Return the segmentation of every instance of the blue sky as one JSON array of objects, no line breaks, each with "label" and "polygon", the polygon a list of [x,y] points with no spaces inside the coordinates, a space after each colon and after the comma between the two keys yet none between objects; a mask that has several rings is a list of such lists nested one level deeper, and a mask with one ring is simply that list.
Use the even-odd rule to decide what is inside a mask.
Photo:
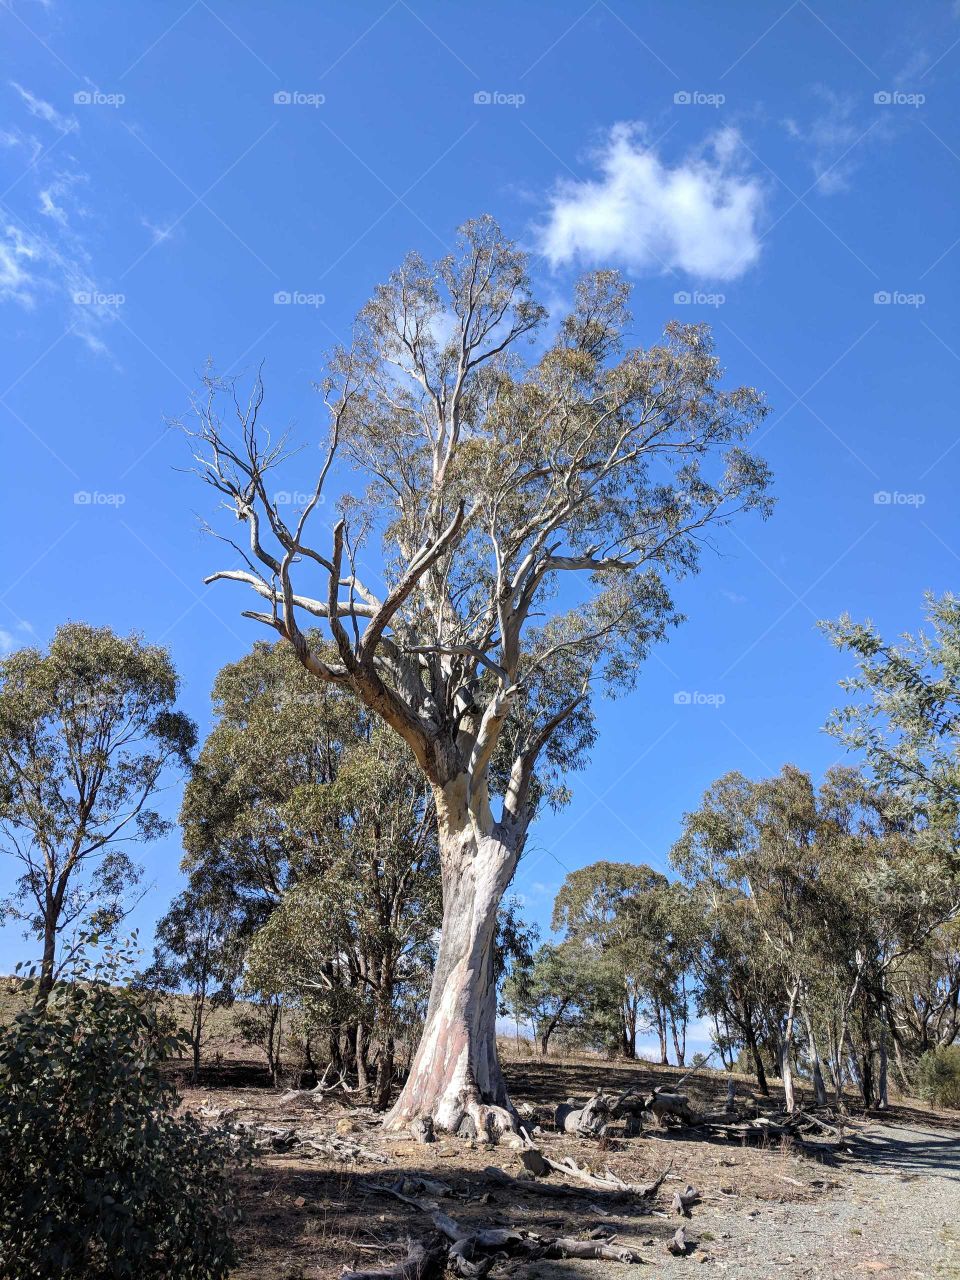
[{"label": "blue sky", "polygon": [[[634,280],[634,341],[652,342],[667,318],[710,320],[731,379],[764,388],[773,407],[761,445],[775,472],[778,507],[770,522],[738,522],[677,596],[689,619],[652,658],[635,693],[601,708],[601,739],[566,811],[538,822],[514,886],[542,924],[566,870],[601,857],[664,864],[682,815],[725,770],[768,775],[788,760],[819,774],[840,750],[821,730],[847,665],[816,631],[816,620],[849,611],[893,634],[919,625],[923,592],[957,586],[957,373],[960,13],[951,4],[611,3],[335,3],[7,0],[0,7],[4,67],[0,83],[0,421],[5,449],[0,644],[44,643],[64,618],[86,619],[168,643],[183,677],[183,703],[206,730],[213,675],[258,637],[240,588],[201,586],[221,555],[197,528],[212,496],[183,473],[185,446],[163,421],[183,411],[204,361],[247,375],[264,359],[269,422],[317,442],[324,419],[310,383],[372,289],[410,249],[441,255],[462,219],[489,211],[530,250],[540,292],[561,306],[580,266],[618,265]],[[147,934],[178,885],[179,844],[175,837],[146,852],[150,891],[135,916]],[[35,950],[10,929],[0,936],[0,970]]]}]

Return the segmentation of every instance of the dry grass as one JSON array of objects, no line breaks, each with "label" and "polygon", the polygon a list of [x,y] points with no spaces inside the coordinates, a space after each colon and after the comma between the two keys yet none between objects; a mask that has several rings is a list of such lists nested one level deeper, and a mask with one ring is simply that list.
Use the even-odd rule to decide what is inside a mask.
[{"label": "dry grass", "polygon": [[[745,1213],[758,1206],[812,1199],[838,1184],[838,1174],[815,1159],[786,1147],[766,1148],[706,1140],[694,1131],[662,1130],[638,1139],[612,1137],[590,1142],[555,1134],[551,1121],[555,1103],[568,1096],[584,1099],[598,1087],[648,1089],[682,1073],[649,1064],[608,1063],[584,1057],[573,1061],[507,1061],[506,1068],[514,1101],[531,1105],[544,1134],[538,1139],[553,1157],[571,1156],[597,1171],[607,1166],[628,1182],[648,1182],[669,1165],[672,1171],[652,1213],[628,1202],[607,1202],[586,1187],[581,1197],[557,1199],[502,1189],[483,1175],[484,1166],[494,1164],[515,1175],[522,1171],[517,1155],[506,1143],[496,1147],[449,1138],[425,1147],[380,1135],[377,1118],[328,1099],[316,1103],[307,1096],[281,1103],[282,1093],[255,1087],[185,1089],[184,1107],[195,1108],[203,1101],[237,1110],[237,1119],[333,1128],[338,1121],[354,1123],[361,1142],[389,1153],[390,1165],[349,1168],[321,1157],[306,1159],[296,1154],[261,1155],[238,1179],[245,1219],[239,1236],[244,1259],[235,1274],[241,1280],[334,1280],[344,1268],[403,1255],[406,1236],[429,1234],[429,1221],[417,1222],[409,1207],[369,1191],[365,1184],[424,1175],[452,1186],[456,1201],[444,1205],[459,1221],[582,1234],[599,1225],[615,1230],[622,1243],[649,1244],[652,1262],[678,1223],[666,1210],[674,1190],[692,1182],[707,1203],[729,1206],[731,1214]],[[716,1105],[725,1093],[727,1076],[702,1070],[688,1081],[690,1094],[701,1105]],[[563,1267],[562,1275],[601,1274]]]}]

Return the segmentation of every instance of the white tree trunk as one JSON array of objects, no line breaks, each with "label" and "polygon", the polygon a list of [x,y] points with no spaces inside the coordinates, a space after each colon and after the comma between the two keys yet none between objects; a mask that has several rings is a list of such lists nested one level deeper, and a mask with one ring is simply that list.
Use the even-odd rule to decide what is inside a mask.
[{"label": "white tree trunk", "polygon": [[795,1100],[792,1063],[795,1011],[799,987],[799,981],[790,990],[788,1007],[780,1050],[780,1068],[784,1094],[786,1111],[792,1114],[795,1109]]},{"label": "white tree trunk", "polygon": [[497,910],[517,864],[517,852],[498,829],[491,835],[478,833],[470,816],[453,815],[440,809],[440,845],[443,882],[443,914],[442,931],[424,1030],[404,1088],[384,1124],[389,1128],[404,1128],[415,1118],[431,1116],[437,1129],[455,1133],[466,1116],[473,1120],[480,1138],[516,1127],[516,1116],[510,1103],[497,1055],[494,956]]}]

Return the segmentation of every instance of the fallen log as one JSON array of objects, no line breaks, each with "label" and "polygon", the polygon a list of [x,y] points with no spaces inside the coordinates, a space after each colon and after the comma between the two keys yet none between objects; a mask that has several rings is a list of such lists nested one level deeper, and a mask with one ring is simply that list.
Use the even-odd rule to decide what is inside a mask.
[{"label": "fallen log", "polygon": [[496,1260],[505,1255],[526,1260],[576,1258],[643,1264],[646,1260],[638,1249],[616,1243],[613,1238],[580,1240],[572,1237],[543,1235],[529,1230],[509,1227],[467,1227],[434,1206],[406,1195],[395,1188],[378,1184],[361,1184],[365,1189],[389,1195],[429,1216],[440,1236],[449,1242],[444,1250],[434,1246],[410,1246],[407,1258],[381,1270],[345,1271],[340,1280],[424,1280],[438,1274],[435,1254],[445,1252],[445,1265],[454,1275],[470,1280],[486,1275]]},{"label": "fallen log", "polygon": [[694,1127],[702,1123],[703,1115],[692,1107],[686,1095],[674,1092],[655,1091],[646,1099],[645,1110],[654,1115],[661,1124],[668,1118],[679,1121],[681,1125]]},{"label": "fallen log", "polygon": [[486,1177],[515,1192],[524,1192],[553,1198],[574,1197],[582,1198],[585,1193],[573,1187],[532,1177],[524,1179],[511,1177],[505,1170],[492,1166],[486,1166],[483,1171]]},{"label": "fallen log", "polygon": [[558,1161],[543,1155],[544,1162],[550,1169],[574,1178],[584,1183],[592,1189],[640,1198],[649,1198],[656,1194],[666,1177],[669,1169],[663,1171],[652,1184],[633,1184],[625,1182],[606,1168],[602,1174],[597,1174],[576,1164],[570,1156]]},{"label": "fallen log", "polygon": [[428,1243],[408,1241],[408,1256],[394,1264],[380,1268],[357,1270],[345,1269],[341,1274],[341,1280],[431,1280],[442,1275],[446,1265],[447,1250],[445,1242],[438,1234]]}]

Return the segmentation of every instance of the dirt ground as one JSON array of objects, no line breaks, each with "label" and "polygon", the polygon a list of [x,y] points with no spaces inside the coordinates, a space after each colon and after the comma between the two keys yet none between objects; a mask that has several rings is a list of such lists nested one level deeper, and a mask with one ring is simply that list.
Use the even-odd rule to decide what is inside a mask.
[{"label": "dirt ground", "polygon": [[[940,1115],[914,1105],[850,1119],[839,1142],[823,1140],[798,1149],[784,1145],[759,1147],[698,1136],[696,1130],[648,1130],[642,1137],[581,1140],[555,1133],[551,1116],[557,1100],[587,1098],[601,1084],[609,1090],[664,1085],[681,1074],[677,1069],[583,1061],[507,1063],[512,1097],[535,1110],[527,1124],[541,1126],[536,1140],[550,1157],[570,1156],[598,1172],[608,1167],[627,1182],[649,1182],[667,1167],[670,1172],[652,1206],[611,1199],[588,1188],[560,1197],[500,1186],[483,1171],[493,1165],[515,1176],[523,1172],[516,1150],[451,1138],[420,1147],[406,1137],[386,1137],[370,1112],[306,1093],[285,1101],[282,1092],[244,1085],[242,1064],[232,1064],[219,1086],[184,1090],[184,1108],[235,1108],[235,1119],[340,1133],[388,1157],[385,1166],[364,1161],[349,1164],[294,1153],[260,1155],[238,1177],[244,1220],[239,1236],[242,1258],[235,1280],[333,1280],[346,1267],[374,1267],[403,1257],[407,1239],[427,1239],[433,1231],[429,1217],[375,1188],[425,1176],[451,1188],[439,1207],[463,1225],[504,1226],[581,1237],[599,1229],[644,1252],[660,1277],[719,1274],[751,1280],[879,1276],[960,1278],[960,1114]],[[571,1280],[638,1275],[638,1266],[610,1262],[540,1261],[492,1271],[522,1280]],[[669,1210],[673,1194],[691,1182],[702,1197],[685,1229],[696,1245],[686,1258],[674,1258],[665,1248],[681,1220]],[[705,1108],[720,1104],[728,1076],[700,1070],[683,1085],[694,1104]],[[555,1173],[545,1184],[577,1185]],[[741,1097],[753,1094],[749,1080],[742,1078]]]}]

